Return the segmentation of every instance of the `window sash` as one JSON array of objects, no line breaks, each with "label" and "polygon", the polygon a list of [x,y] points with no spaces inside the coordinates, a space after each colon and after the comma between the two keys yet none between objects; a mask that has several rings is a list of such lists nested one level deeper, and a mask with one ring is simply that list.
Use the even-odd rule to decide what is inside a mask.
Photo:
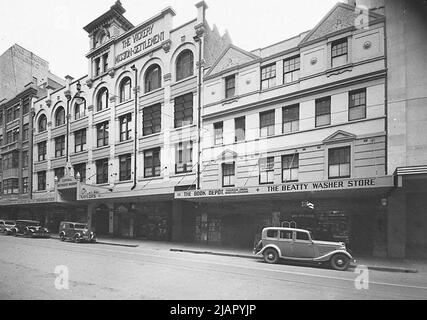
[{"label": "window sash", "polygon": [[63,156],[64,156],[65,150],[65,136],[60,136],[62,137],[55,138],[55,157],[57,158]]},{"label": "window sash", "polygon": [[150,68],[147,72],[147,74],[145,80],[145,93],[149,93],[150,92],[161,88],[161,70],[159,66],[155,65]]},{"label": "window sash", "polygon": [[349,121],[363,119],[367,117],[366,110],[366,89],[362,89],[364,90],[361,90],[350,92],[349,97]]},{"label": "window sash", "polygon": [[75,152],[81,152],[85,150],[87,141],[86,138],[86,129],[85,129],[75,132]]},{"label": "window sash", "polygon": [[276,64],[271,64],[273,65],[266,66],[262,68],[261,69],[261,88],[263,89],[267,89],[275,86],[276,84]]},{"label": "window sash", "polygon": [[268,157],[270,158],[265,158],[260,160],[259,165],[259,176],[260,184],[269,184],[274,182],[274,157]]},{"label": "window sash", "polygon": [[177,174],[189,172],[192,172],[193,166],[193,144],[192,142],[188,142],[186,143],[180,143],[176,145],[176,170],[175,170]]},{"label": "window sash", "polygon": [[225,90],[226,88],[225,97],[227,98],[231,98],[235,96],[235,88],[236,90],[235,83],[235,76],[230,76],[225,79]]},{"label": "window sash", "polygon": [[77,173],[80,173],[80,180],[81,182],[85,182],[86,180],[86,165],[84,162],[83,164],[79,164],[74,166],[75,179],[76,177],[77,179]]},{"label": "window sash", "polygon": [[217,145],[222,145],[223,143],[223,122],[214,124],[214,144]]},{"label": "window sash", "polygon": [[104,123],[98,125],[97,128],[97,147],[109,146],[109,124],[108,122],[104,122]]},{"label": "window sash", "polygon": [[46,160],[46,142],[42,142],[38,144],[38,161],[42,161]]},{"label": "window sash", "polygon": [[235,142],[245,141],[243,140],[245,140],[246,128],[245,130],[246,124],[245,117],[243,117],[235,119]]},{"label": "window sash", "polygon": [[144,108],[143,111],[143,135],[145,136],[161,132],[161,105],[155,105],[153,106]]},{"label": "window sash", "polygon": [[127,115],[120,117],[119,121],[120,125],[120,142],[126,141],[131,139],[131,133],[132,129],[131,128],[132,116],[131,114],[127,114]]},{"label": "window sash", "polygon": [[230,187],[235,185],[235,164],[234,162],[231,164],[222,164],[222,173],[223,187]]},{"label": "window sash", "polygon": [[153,150],[148,150],[144,152],[144,177],[147,178],[156,177],[161,175],[161,170],[160,149],[151,149]]},{"label": "window sash", "polygon": [[331,54],[332,58],[334,58],[348,54],[348,43],[347,39],[341,39],[343,40],[339,40],[332,43],[331,48]]},{"label": "window sash", "polygon": [[120,173],[119,177],[120,181],[127,181],[131,180],[131,160],[132,156],[129,154],[128,155],[122,156],[121,156],[119,161],[120,163]]},{"label": "window sash", "polygon": [[108,183],[108,159],[104,159],[102,160],[98,160],[96,163],[97,184],[101,184]]},{"label": "window sash", "polygon": [[42,171],[44,172],[38,172],[37,176],[38,180],[37,178],[38,187],[38,191],[42,191],[46,190],[46,171]]},{"label": "window sash", "polygon": [[193,76],[194,72],[194,58],[193,53],[189,50],[185,50],[178,56],[176,65],[177,75],[176,77],[178,81],[182,80],[191,76]]},{"label": "window sash", "polygon": [[349,146],[344,148],[329,149],[329,154],[328,160],[329,168],[329,178],[341,178],[350,177],[351,170],[350,165],[351,164],[350,153],[351,151]]},{"label": "window sash", "polygon": [[193,123],[193,93],[189,93],[191,94],[186,94],[186,95],[175,98],[175,105],[174,112],[175,124],[175,128],[179,128]]}]

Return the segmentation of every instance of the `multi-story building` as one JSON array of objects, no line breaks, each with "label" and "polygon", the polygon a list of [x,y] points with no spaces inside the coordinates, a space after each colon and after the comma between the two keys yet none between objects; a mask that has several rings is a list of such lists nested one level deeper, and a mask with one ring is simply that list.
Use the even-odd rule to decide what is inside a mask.
[{"label": "multi-story building", "polygon": [[109,10],[84,28],[90,39],[90,47],[87,56],[89,68],[88,75],[77,80],[68,78],[69,84],[65,88],[49,92],[48,96],[35,102],[34,167],[34,197],[40,199],[51,199],[50,210],[40,207],[50,224],[51,229],[55,230],[62,219],[86,221],[96,228],[98,235],[113,235],[167,240],[179,237],[179,214],[173,204],[174,191],[197,187],[198,121],[201,106],[200,94],[203,69],[213,63],[230,41],[227,33],[221,37],[216,28],[211,29],[205,19],[206,3],[196,3],[197,17],[181,26],[173,27],[174,10],[169,7],[135,27],[124,15],[125,10],[118,0]]},{"label": "multi-story building", "polygon": [[372,12],[361,12],[351,5],[339,3],[312,30],[265,48],[248,52],[230,44],[204,77],[202,168],[201,190],[176,192],[176,198],[195,203],[193,210],[195,217],[190,227],[196,241],[229,245],[253,246],[255,236],[266,226],[292,225],[312,230],[315,237],[346,242],[354,252],[385,255],[387,246],[386,202],[388,193],[394,188],[393,176],[387,170],[387,144],[385,22],[384,15]]},{"label": "multi-story building", "polygon": [[48,63],[31,52],[15,44],[0,57],[0,80],[0,166],[0,214],[9,216],[11,218],[32,218],[28,209],[32,202],[32,194],[31,190],[32,184],[32,141],[33,123],[31,106],[36,98],[44,94],[48,88],[57,88],[61,86],[62,80],[50,72]]}]

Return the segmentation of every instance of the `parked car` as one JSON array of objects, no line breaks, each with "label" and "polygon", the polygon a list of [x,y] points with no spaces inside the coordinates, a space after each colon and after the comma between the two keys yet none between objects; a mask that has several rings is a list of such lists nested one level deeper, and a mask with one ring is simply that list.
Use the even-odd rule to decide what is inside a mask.
[{"label": "parked car", "polygon": [[49,230],[46,228],[42,227],[40,222],[38,221],[22,220],[18,220],[15,225],[11,230],[11,234],[15,236],[22,236],[38,238],[49,238],[50,236]]},{"label": "parked car", "polygon": [[12,233],[12,228],[15,226],[16,222],[11,220],[0,220],[0,233],[3,233],[9,235]]},{"label": "parked car", "polygon": [[322,264],[328,263],[333,269],[343,271],[347,270],[351,262],[356,262],[346,248],[345,243],[339,242],[330,242],[313,240],[311,232],[303,229],[283,228],[265,228],[262,232],[262,238],[254,249],[254,254],[263,255],[265,263],[273,264],[278,263],[280,259],[291,261]]},{"label": "parked car", "polygon": [[71,222],[61,222],[59,232],[59,236],[61,241],[69,240],[73,241],[77,243],[84,242],[92,242],[92,243],[96,242],[96,236],[94,231],[89,228],[87,224]]}]

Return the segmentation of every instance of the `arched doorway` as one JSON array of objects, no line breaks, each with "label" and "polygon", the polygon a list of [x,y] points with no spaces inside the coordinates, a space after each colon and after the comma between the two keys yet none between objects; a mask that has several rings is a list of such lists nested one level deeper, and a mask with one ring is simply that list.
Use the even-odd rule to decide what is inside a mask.
[{"label": "arched doorway", "polygon": [[92,225],[95,229],[96,234],[102,236],[109,235],[109,214],[110,210],[107,206],[103,204],[96,208],[94,213],[92,216]]}]

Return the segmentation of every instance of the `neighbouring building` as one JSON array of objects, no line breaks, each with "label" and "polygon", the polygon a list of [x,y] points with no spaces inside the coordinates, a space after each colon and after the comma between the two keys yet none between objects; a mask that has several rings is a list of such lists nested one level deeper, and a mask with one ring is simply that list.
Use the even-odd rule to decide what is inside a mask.
[{"label": "neighbouring building", "polygon": [[0,190],[0,215],[12,218],[36,218],[29,211],[32,201],[32,150],[33,114],[32,109],[33,101],[46,93],[48,88],[58,88],[62,85],[63,81],[49,71],[49,63],[27,50],[15,44],[0,57]]},{"label": "neighbouring building", "polygon": [[201,106],[200,93],[203,70],[215,61],[224,48],[231,42],[228,34],[221,36],[216,28],[211,29],[205,18],[206,2],[196,3],[197,14],[196,18],[178,27],[173,26],[174,10],[169,7],[136,26],[125,18],[123,5],[118,0],[108,11],[83,28],[89,34],[90,44],[87,56],[89,68],[88,75],[76,80],[69,77],[67,87],[54,91],[50,90],[47,96],[34,103],[35,116],[33,194],[36,199],[45,199],[49,202],[35,210],[45,215],[52,230],[56,230],[61,220],[72,220],[90,223],[96,230],[98,235],[110,235],[161,240],[172,240],[179,232],[181,215],[175,214],[174,191],[197,187],[198,139],[198,119]]}]

